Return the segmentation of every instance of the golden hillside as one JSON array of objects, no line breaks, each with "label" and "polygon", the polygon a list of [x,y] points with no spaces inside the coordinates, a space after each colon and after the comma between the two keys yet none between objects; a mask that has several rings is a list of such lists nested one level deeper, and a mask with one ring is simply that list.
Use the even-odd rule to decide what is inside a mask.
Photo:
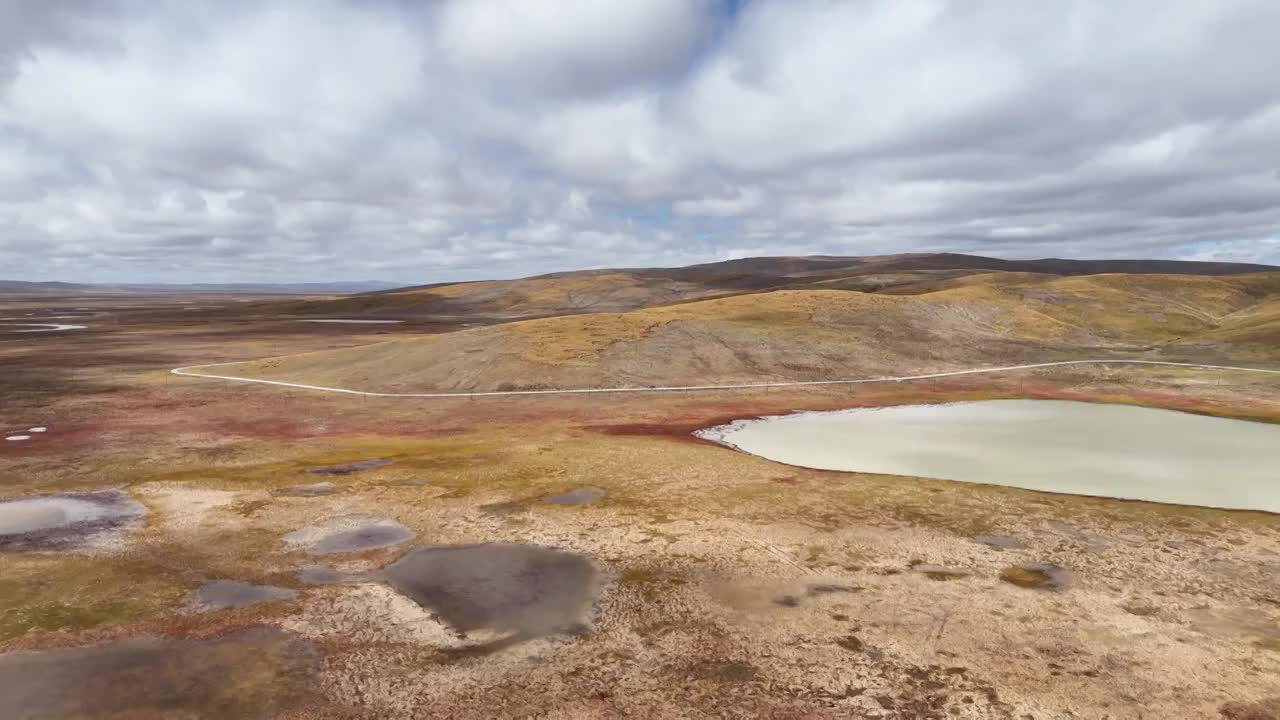
[{"label": "golden hillside", "polygon": [[366,390],[401,392],[466,391],[661,384],[704,384],[892,375],[969,367],[1106,356],[1181,359],[1280,359],[1280,344],[1268,342],[1280,335],[1280,273],[1216,277],[1153,275],[1059,276],[999,273],[946,280],[932,291],[913,294],[876,294],[843,290],[781,290],[649,308],[626,313],[596,313],[539,319],[230,366],[223,373]]}]

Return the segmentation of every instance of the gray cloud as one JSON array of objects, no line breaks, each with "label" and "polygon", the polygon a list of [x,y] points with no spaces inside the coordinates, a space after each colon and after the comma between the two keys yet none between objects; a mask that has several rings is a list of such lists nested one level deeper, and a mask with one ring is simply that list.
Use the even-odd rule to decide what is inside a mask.
[{"label": "gray cloud", "polygon": [[752,0],[569,0],[415,3],[288,0],[274,3],[19,2],[0,11],[0,276],[79,280],[306,280],[377,277],[414,283],[461,277],[511,276],[578,267],[678,264],[754,254],[968,251],[1006,256],[1185,257],[1280,263],[1280,43],[1280,6],[1270,0],[1068,0],[1059,4],[941,0]]}]

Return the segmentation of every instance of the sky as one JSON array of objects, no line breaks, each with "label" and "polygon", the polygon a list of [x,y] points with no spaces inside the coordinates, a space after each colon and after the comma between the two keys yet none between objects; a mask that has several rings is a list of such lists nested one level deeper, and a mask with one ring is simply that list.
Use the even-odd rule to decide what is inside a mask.
[{"label": "sky", "polygon": [[1166,258],[1280,263],[1280,3],[1275,0],[691,0],[307,0],[274,2],[173,0],[5,0],[0,3],[0,278],[86,282],[294,282],[373,279],[409,283],[515,276],[581,268],[668,266],[760,255],[964,252],[1007,257]]}]

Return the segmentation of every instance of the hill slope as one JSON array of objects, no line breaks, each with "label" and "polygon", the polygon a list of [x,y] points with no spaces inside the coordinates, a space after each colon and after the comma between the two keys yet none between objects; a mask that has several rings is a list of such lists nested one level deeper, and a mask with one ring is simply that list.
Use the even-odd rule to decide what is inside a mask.
[{"label": "hill slope", "polygon": [[823,289],[778,290],[649,308],[626,313],[596,313],[534,320],[244,364],[221,370],[230,374],[366,390],[401,392],[467,391],[661,384],[737,383],[770,380],[810,380],[936,371],[988,364],[1008,364],[1104,356],[1280,360],[1280,345],[1267,343],[1280,332],[1280,273],[1211,277],[1164,275],[1108,275],[1060,277],[1053,275],[991,273],[941,281],[931,290],[907,295]]}]

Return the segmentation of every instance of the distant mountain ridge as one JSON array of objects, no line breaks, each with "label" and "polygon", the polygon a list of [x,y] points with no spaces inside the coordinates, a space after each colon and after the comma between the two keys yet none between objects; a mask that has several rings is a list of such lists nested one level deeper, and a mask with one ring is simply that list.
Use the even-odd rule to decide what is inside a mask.
[{"label": "distant mountain ridge", "polygon": [[286,294],[297,295],[332,294],[350,294],[390,289],[398,286],[394,283],[375,281],[356,281],[320,283],[147,283],[72,283],[52,281],[38,282],[0,280],[0,293],[123,293],[134,292],[171,293]]},{"label": "distant mountain ridge", "polygon": [[841,257],[831,256],[753,257],[671,268],[624,268],[559,272],[511,280],[448,282],[373,291],[337,298],[266,304],[262,311],[310,316],[342,316],[449,321],[496,322],[592,312],[624,312],[649,307],[778,290],[816,289],[899,294],[923,291],[944,282],[968,276],[1029,274],[1056,277],[1116,274],[1137,275],[1226,276],[1278,272],[1280,267],[1257,264],[1166,260],[1080,260],[1066,259],[1012,260],[950,253]]},{"label": "distant mountain ridge", "polygon": [[954,253],[913,253],[875,256],[774,256],[742,258],[678,267],[650,267],[562,271],[512,280],[449,281],[407,286],[381,281],[345,281],[306,283],[82,283],[0,280],[0,293],[166,292],[177,293],[223,293],[304,295],[352,295],[381,296],[424,293],[468,286],[488,287],[575,279],[581,281],[595,277],[627,277],[639,283],[690,283],[719,292],[745,292],[793,287],[798,283],[819,282],[890,273],[931,273],[972,274],[984,272],[1023,272],[1065,276],[1122,273],[1219,276],[1280,271],[1280,267],[1262,264],[1201,261],[1127,259],[1109,260],[1085,260],[1054,258],[1014,260]]},{"label": "distant mountain ridge", "polygon": [[443,282],[373,290],[366,294],[390,294],[433,290],[444,287],[486,283],[534,281],[623,274],[639,277],[690,281],[706,283],[719,278],[723,287],[737,287],[741,289],[763,289],[780,280],[844,276],[874,272],[964,271],[971,272],[1026,272],[1067,276],[1118,273],[1193,275],[1217,276],[1280,271],[1280,266],[1251,263],[1204,261],[1125,259],[1101,260],[1050,258],[1027,260],[1009,260],[991,257],[954,253],[912,253],[874,256],[771,256],[751,257],[674,267],[613,268],[554,272],[506,281],[475,281]]}]

